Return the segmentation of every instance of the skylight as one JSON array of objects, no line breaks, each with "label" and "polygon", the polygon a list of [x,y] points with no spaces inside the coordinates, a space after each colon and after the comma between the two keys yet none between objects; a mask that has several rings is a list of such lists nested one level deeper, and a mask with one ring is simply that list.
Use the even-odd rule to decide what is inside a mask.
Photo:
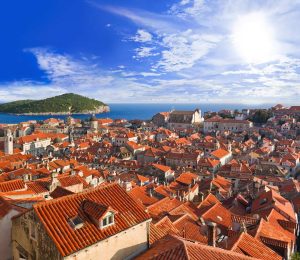
[{"label": "skylight", "polygon": [[69,221],[68,221],[71,227],[76,230],[77,229],[81,229],[79,228],[83,227],[84,223],[82,219],[81,219],[78,215],[74,217],[69,219]]}]

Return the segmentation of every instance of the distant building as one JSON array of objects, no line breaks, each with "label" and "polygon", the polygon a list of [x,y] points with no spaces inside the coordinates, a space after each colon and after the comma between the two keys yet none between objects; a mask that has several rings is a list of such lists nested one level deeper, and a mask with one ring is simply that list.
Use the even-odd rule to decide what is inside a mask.
[{"label": "distant building", "polygon": [[190,153],[185,152],[185,153],[174,152],[170,152],[165,156],[166,164],[166,165],[171,167],[173,168],[182,167],[196,169],[198,162],[201,157],[201,154],[196,152]]},{"label": "distant building", "polygon": [[152,117],[152,122],[159,127],[164,126],[166,126],[169,119],[169,117],[170,113],[168,112],[161,112],[159,113],[158,113]]},{"label": "distant building", "polygon": [[138,137],[133,133],[132,132],[128,132],[126,133],[121,133],[116,136],[115,137],[114,145],[117,146],[121,146],[125,145],[128,141],[132,142],[136,142],[138,141]]},{"label": "distant building", "polygon": [[193,111],[177,111],[175,110],[170,113],[170,115],[168,123],[168,128],[171,129],[187,129],[192,128],[196,125],[201,123],[203,120],[203,118],[201,116],[201,110],[197,109]]},{"label": "distant building", "polygon": [[18,144],[20,147],[20,148],[24,154],[31,154],[37,156],[46,153],[46,149],[51,143],[51,138],[47,135],[43,133],[37,133],[35,134],[34,134],[27,136],[20,137],[18,140]]},{"label": "distant building", "polygon": [[5,154],[13,154],[13,137],[12,133],[10,129],[7,129],[5,132],[4,149]]},{"label": "distant building", "polygon": [[228,119],[224,119],[218,116],[217,116],[204,120],[204,132],[206,133],[215,131],[219,131],[224,132],[222,131],[241,132],[246,131],[253,127],[253,123],[251,121],[245,120]]}]

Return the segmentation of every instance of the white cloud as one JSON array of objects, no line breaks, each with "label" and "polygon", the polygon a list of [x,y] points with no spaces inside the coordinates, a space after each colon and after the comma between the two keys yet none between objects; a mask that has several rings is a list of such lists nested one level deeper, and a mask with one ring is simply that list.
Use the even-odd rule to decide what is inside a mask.
[{"label": "white cloud", "polygon": [[[38,65],[47,75],[49,83],[33,82],[19,82],[15,84],[8,83],[0,86],[0,96],[4,96],[8,99],[14,99],[18,97],[35,97],[73,91],[108,102],[159,102],[246,103],[297,103],[300,95],[300,50],[299,46],[300,34],[296,34],[300,15],[299,0],[272,0],[260,1],[246,0],[242,1],[232,0],[218,0],[214,1],[194,0],[179,0],[169,9],[159,14],[137,9],[129,9],[117,7],[94,5],[111,13],[130,19],[136,26],[136,33],[130,37],[126,34],[127,45],[129,39],[135,42],[130,52],[134,54],[134,60],[122,65],[111,70],[105,70],[96,63],[98,59],[82,58],[77,59],[72,56],[38,48],[29,50],[37,57]],[[280,46],[278,53],[278,59],[268,63],[251,66],[241,59],[236,53],[230,37],[233,27],[239,16],[255,11],[260,11],[266,14],[275,30],[274,34]],[[113,24],[116,31],[117,25]]]},{"label": "white cloud", "polygon": [[140,29],[139,29],[134,37],[130,38],[134,41],[139,42],[143,42],[143,43],[147,42],[151,42],[152,40],[152,34],[144,30]]},{"label": "white cloud", "polygon": [[162,56],[161,60],[157,63],[156,67],[160,67],[167,71],[171,72],[193,67],[197,62],[201,59],[213,48],[214,48],[220,39],[220,37],[216,35],[200,34],[195,33],[190,29],[181,33],[175,34],[171,34],[163,37],[161,45],[163,46]]},{"label": "white cloud", "polygon": [[139,59],[148,57],[152,56],[156,56],[159,54],[155,52],[154,52],[156,48],[155,47],[151,47],[141,46],[143,47],[136,48],[135,51],[136,55],[133,56],[134,59]]},{"label": "white cloud", "polygon": [[55,86],[54,84],[49,85],[42,83],[38,82],[24,81],[17,81],[15,82],[9,82],[0,84],[0,102],[6,102],[18,100],[31,99],[36,99],[45,98],[61,94],[68,92],[66,89],[59,86]]},{"label": "white cloud", "polygon": [[172,5],[169,11],[169,13],[170,13],[177,16],[181,18],[186,18],[191,16],[193,17],[198,15],[206,9],[206,6],[204,0],[181,0],[180,2]]}]

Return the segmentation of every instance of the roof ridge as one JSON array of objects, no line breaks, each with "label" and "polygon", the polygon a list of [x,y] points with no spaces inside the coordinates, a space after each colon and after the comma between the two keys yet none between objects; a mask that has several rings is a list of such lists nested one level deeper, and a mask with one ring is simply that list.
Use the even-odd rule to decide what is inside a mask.
[{"label": "roof ridge", "polygon": [[238,247],[238,244],[242,238],[246,233],[243,232],[239,234],[239,237],[236,241],[232,246],[230,250],[232,251]]},{"label": "roof ridge", "polygon": [[58,198],[42,202],[34,204],[33,207],[34,208],[39,208],[45,205],[46,204],[51,204],[59,202],[57,201],[66,200],[74,197],[78,197],[81,196],[85,194],[89,194],[97,190],[100,190],[105,189],[112,186],[120,186],[116,183],[108,183],[107,185],[99,186],[85,190],[81,192],[72,194]]}]

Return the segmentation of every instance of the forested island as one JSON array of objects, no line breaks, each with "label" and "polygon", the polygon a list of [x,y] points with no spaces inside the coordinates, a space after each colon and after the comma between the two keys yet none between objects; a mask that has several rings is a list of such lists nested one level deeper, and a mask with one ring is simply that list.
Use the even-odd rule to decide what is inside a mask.
[{"label": "forested island", "polygon": [[2,104],[0,104],[0,113],[7,113],[27,115],[42,115],[53,114],[57,115],[62,114],[82,114],[103,113],[109,111],[109,106],[104,103],[100,101],[72,93],[68,93],[57,96],[40,100],[20,100]]}]

